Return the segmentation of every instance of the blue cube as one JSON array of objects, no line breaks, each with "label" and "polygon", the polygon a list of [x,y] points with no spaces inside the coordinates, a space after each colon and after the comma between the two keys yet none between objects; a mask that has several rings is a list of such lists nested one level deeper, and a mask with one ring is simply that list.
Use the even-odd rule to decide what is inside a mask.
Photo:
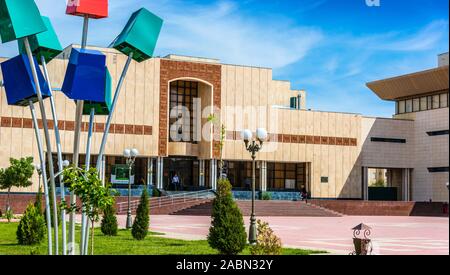
[{"label": "blue cube", "polygon": [[[34,80],[32,73],[30,64],[27,55],[22,54],[1,63],[1,66],[8,105],[23,106],[28,106],[30,98],[34,103],[38,101]],[[48,98],[51,94],[48,86],[35,58],[34,61],[43,98]]]},{"label": "blue cube", "polygon": [[106,64],[106,56],[99,51],[83,49],[77,49],[73,48],[70,57],[62,89],[63,92],[69,99],[78,100],[100,102],[105,102],[105,97],[106,73],[105,74]]}]

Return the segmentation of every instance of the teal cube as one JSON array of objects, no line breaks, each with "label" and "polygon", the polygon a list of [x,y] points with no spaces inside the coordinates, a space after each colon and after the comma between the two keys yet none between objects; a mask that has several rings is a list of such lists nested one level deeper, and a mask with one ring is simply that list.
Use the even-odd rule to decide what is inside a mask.
[{"label": "teal cube", "polygon": [[112,91],[112,78],[108,69],[106,67],[105,90],[105,101],[103,102],[85,101],[83,107],[83,114],[86,115],[90,115],[91,109],[94,108],[95,110],[95,115],[109,115],[112,103],[113,98]]},{"label": "teal cube", "polygon": [[146,9],[142,8],[132,15],[127,24],[119,36],[113,41],[113,48],[114,48],[126,55],[133,53],[133,59],[138,62],[144,61],[152,57],[156,46],[163,23],[163,20]]},{"label": "teal cube", "polygon": [[37,6],[33,0],[0,0],[0,36],[3,43],[9,42],[40,33],[46,31],[47,29],[43,21]]},{"label": "teal cube", "polygon": [[[63,51],[63,49],[61,45],[54,29],[49,18],[42,15],[42,19],[47,29],[47,31],[31,36],[29,39],[30,46],[33,53],[37,58],[40,65],[41,63],[41,59],[42,55],[45,59],[45,62],[48,63]],[[19,41],[19,49],[20,53],[25,53],[25,49],[23,41]]]}]

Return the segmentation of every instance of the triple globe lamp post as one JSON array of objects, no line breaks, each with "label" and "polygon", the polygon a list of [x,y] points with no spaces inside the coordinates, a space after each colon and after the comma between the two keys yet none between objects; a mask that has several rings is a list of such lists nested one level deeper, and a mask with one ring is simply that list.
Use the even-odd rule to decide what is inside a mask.
[{"label": "triple globe lamp post", "polygon": [[128,167],[128,201],[126,227],[128,229],[132,228],[132,220],[131,201],[131,183],[132,169],[135,163],[136,159],[140,152],[136,149],[125,149],[123,155],[126,159],[126,163]]},{"label": "triple globe lamp post", "polygon": [[251,130],[246,129],[241,132],[241,137],[245,144],[246,150],[251,153],[252,163],[252,208],[250,221],[249,238],[249,244],[256,244],[257,240],[256,216],[255,213],[256,181],[256,154],[262,149],[263,143],[267,140],[268,136],[267,132],[264,128],[260,128],[256,130],[256,136],[254,140],[253,135]]}]

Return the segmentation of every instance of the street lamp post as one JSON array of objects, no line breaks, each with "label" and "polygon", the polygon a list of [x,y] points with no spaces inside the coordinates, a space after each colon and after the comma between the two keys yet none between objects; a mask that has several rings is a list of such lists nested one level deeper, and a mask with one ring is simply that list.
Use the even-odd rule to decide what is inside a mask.
[{"label": "street lamp post", "polygon": [[137,149],[125,149],[124,152],[124,156],[126,159],[126,163],[128,167],[129,171],[129,175],[128,194],[128,206],[127,215],[126,228],[128,229],[132,228],[131,203],[131,180],[132,168],[139,153]]},{"label": "street lamp post", "polygon": [[249,237],[249,244],[256,244],[257,240],[256,217],[255,213],[256,177],[256,153],[262,149],[263,144],[266,140],[268,136],[267,131],[262,128],[256,130],[256,140],[253,140],[253,135],[251,130],[246,130],[242,131],[241,136],[242,139],[245,143],[246,150],[251,153],[252,161],[252,211],[250,220]]}]

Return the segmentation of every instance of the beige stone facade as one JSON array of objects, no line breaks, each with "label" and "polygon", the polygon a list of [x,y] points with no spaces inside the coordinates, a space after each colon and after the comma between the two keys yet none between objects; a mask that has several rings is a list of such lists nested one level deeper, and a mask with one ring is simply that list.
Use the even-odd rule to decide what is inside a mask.
[{"label": "beige stone facade", "polygon": [[[215,161],[220,158],[219,141],[202,138],[197,142],[171,142],[170,108],[171,100],[171,83],[180,80],[198,83],[198,96],[201,100],[200,123],[198,129],[204,137],[210,134],[217,137],[220,133],[219,124],[226,125],[226,139],[222,157],[227,161],[250,162],[250,156],[239,137],[243,129],[255,130],[261,127],[268,129],[269,139],[263,146],[264,150],[257,155],[261,174],[259,185],[261,189],[267,189],[267,164],[274,163],[301,164],[305,166],[305,180],[312,197],[317,198],[367,199],[366,168],[401,169],[400,184],[412,194],[401,195],[402,199],[448,201],[448,191],[444,185],[448,180],[448,173],[430,174],[427,169],[431,167],[448,167],[448,135],[430,138],[425,131],[448,130],[448,108],[417,113],[407,118],[386,119],[370,118],[357,114],[323,112],[307,110],[307,92],[293,90],[289,82],[273,80],[272,69],[221,64],[218,60],[202,59],[172,55],[165,58],[156,58],[140,63],[132,62],[119,100],[105,152],[107,156],[121,156],[124,148],[137,148],[142,159],[156,159],[155,167],[151,166],[157,175],[155,184],[164,189],[162,182],[168,174],[163,173],[163,159],[189,157],[200,161],[200,172],[195,172],[195,178],[215,174],[204,170],[205,160],[213,170]],[[7,106],[4,88],[0,88],[0,114],[1,118],[0,137],[0,167],[7,167],[9,157],[33,156],[37,161],[38,157],[29,108]],[[60,92],[54,92],[64,153],[69,155],[73,149],[75,104]],[[111,49],[99,49],[107,55],[107,63],[112,76],[114,88],[127,58]],[[55,59],[49,65],[53,87],[61,87],[67,64],[66,59]],[[93,155],[98,152],[106,117],[96,116],[92,147]],[[85,116],[81,138],[81,151],[86,148],[88,116]],[[405,139],[407,143],[371,142],[372,137]],[[301,110],[289,108],[291,97],[301,97]],[[221,122],[213,125],[206,119],[212,112]],[[22,192],[36,192],[37,184],[27,190],[15,190]],[[207,180],[205,186],[214,187],[214,179]],[[53,130],[51,132],[54,153],[56,149]],[[51,114],[49,102],[46,102],[47,114]],[[37,183],[37,175],[33,180]]]}]

